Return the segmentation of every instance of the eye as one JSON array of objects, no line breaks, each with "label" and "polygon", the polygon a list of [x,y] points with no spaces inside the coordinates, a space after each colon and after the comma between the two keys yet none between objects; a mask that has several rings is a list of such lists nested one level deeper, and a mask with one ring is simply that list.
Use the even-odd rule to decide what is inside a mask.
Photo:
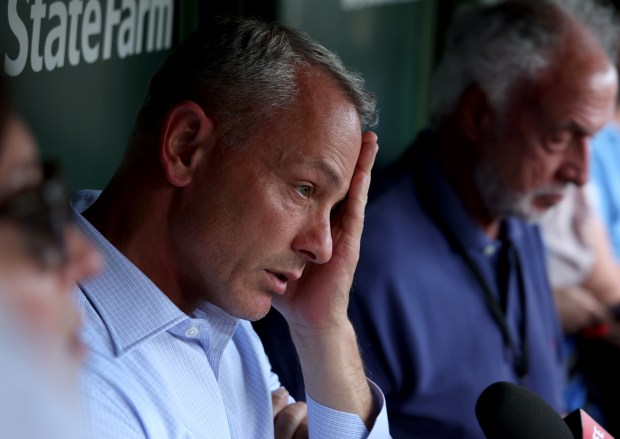
[{"label": "eye", "polygon": [[297,192],[303,197],[306,198],[310,198],[313,192],[313,187],[309,185],[300,185],[296,187]]},{"label": "eye", "polygon": [[572,141],[572,133],[567,130],[560,130],[555,132],[550,135],[546,144],[548,149],[553,152],[560,152],[566,150]]}]

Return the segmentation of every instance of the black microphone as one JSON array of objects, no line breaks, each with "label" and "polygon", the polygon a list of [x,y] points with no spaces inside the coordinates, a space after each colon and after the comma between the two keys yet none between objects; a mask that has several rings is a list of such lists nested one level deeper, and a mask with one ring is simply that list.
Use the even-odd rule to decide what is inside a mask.
[{"label": "black microphone", "polygon": [[491,385],[484,390],[477,401],[475,410],[477,419],[487,439],[574,439],[572,432],[559,414],[541,398],[525,388],[509,382],[498,382]]}]

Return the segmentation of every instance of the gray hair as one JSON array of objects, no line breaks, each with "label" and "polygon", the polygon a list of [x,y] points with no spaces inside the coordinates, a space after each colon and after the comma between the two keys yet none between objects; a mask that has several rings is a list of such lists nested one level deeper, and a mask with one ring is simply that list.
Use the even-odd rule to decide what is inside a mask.
[{"label": "gray hair", "polygon": [[275,23],[271,24],[252,19],[238,18],[217,18],[189,37],[166,59],[151,81],[146,99],[139,113],[132,137],[132,143],[140,143],[140,139],[145,133],[156,136],[166,113],[173,105],[184,100],[193,100],[200,104],[208,114],[216,119],[224,141],[233,146],[242,146],[253,133],[271,119],[278,111],[295,104],[298,92],[296,73],[300,68],[317,68],[335,80],[346,97],[356,108],[362,127],[371,127],[377,124],[376,98],[364,88],[364,81],[361,76],[348,70],[336,55],[300,32]]},{"label": "gray hair", "polygon": [[475,84],[482,88],[492,105],[499,109],[503,109],[513,87],[523,79],[530,79],[547,66],[557,42],[566,35],[572,19],[584,25],[597,40],[613,63],[616,58],[618,38],[613,10],[593,0],[508,0],[494,4],[466,9],[459,16],[448,32],[445,53],[435,75],[433,87],[433,112],[438,116],[450,114],[454,111],[462,94],[469,85]]}]

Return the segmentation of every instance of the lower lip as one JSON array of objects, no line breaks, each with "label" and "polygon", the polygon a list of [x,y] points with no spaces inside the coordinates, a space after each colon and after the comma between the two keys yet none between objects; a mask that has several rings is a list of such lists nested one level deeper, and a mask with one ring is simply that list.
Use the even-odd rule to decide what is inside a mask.
[{"label": "lower lip", "polygon": [[266,271],[266,272],[271,283],[270,288],[273,292],[279,295],[283,295],[286,291],[287,283],[288,282],[281,279],[276,275],[270,271]]},{"label": "lower lip", "polygon": [[561,195],[542,195],[537,198],[540,202],[540,203],[546,206],[551,206],[555,205],[560,202],[563,198],[563,196]]}]

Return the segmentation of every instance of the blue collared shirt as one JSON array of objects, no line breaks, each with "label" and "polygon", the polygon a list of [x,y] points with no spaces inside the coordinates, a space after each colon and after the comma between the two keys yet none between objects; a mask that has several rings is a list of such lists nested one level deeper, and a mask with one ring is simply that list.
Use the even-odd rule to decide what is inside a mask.
[{"label": "blue collared shirt", "polygon": [[[281,385],[273,372],[260,342],[249,322],[235,318],[211,304],[205,302],[189,316],[176,307],[149,279],[109,242],[80,214],[97,199],[99,192],[81,190],[72,200],[77,226],[102,253],[104,264],[103,272],[79,285],[75,292],[79,305],[85,316],[83,339],[91,353],[81,378],[81,394],[94,438],[272,438],[274,434],[271,393]],[[312,437],[329,438],[381,438],[389,436],[386,411],[382,394],[375,385],[371,384],[376,406],[381,410],[370,436],[361,419],[356,415],[337,411],[321,405],[308,397],[309,430]]]},{"label": "blue collared shirt", "polygon": [[[484,438],[474,411],[477,398],[486,387],[496,381],[521,382],[515,360],[519,353],[509,348],[485,301],[480,284],[444,231],[448,227],[479,269],[496,298],[505,301],[506,319],[511,335],[521,347],[526,342],[529,353],[529,372],[526,385],[558,410],[562,410],[562,391],[565,378],[562,361],[561,332],[547,278],[542,244],[536,227],[514,219],[506,220],[500,233],[502,240],[491,240],[477,225],[444,175],[430,160],[424,160],[421,169],[428,171],[426,178],[418,179],[409,162],[400,162],[401,169],[393,170],[385,180],[374,179],[378,193],[367,207],[359,264],[356,272],[350,310],[369,375],[384,391],[389,413],[392,433],[397,437],[434,438]],[[508,241],[518,252],[522,264],[523,304],[513,275],[505,284],[496,275],[496,258],[503,244]],[[431,215],[420,195],[424,190],[438,207],[437,215]],[[432,150],[434,140],[430,134],[416,145],[422,151]],[[438,216],[444,224],[444,228],[438,226]],[[525,319],[524,331],[518,331]]]}]

